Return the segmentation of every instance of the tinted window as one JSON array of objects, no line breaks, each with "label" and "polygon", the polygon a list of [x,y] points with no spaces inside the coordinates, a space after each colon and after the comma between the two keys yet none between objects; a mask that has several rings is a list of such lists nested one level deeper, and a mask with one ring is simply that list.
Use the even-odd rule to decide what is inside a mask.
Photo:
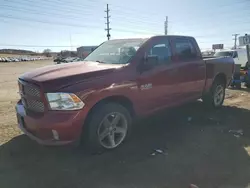
[{"label": "tinted window", "polygon": [[233,51],[222,51],[220,52],[216,52],[214,55],[214,56],[219,57],[223,57],[228,56],[229,57],[233,57],[234,53]]},{"label": "tinted window", "polygon": [[158,56],[159,64],[162,64],[171,62],[171,53],[170,48],[168,42],[166,43],[160,43],[153,46],[149,51],[148,55],[154,55]]},{"label": "tinted window", "polygon": [[236,50],[233,55],[233,58],[238,58],[238,54]]},{"label": "tinted window", "polygon": [[194,46],[189,40],[185,39],[177,39],[175,43],[176,52],[178,57],[182,60],[188,60],[193,59],[197,57],[197,54]]}]

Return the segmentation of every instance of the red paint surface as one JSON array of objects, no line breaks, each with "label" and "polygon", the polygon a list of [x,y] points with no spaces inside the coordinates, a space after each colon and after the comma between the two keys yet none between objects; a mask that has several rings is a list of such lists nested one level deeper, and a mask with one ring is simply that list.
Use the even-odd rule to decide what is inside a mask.
[{"label": "red paint surface", "polygon": [[[62,143],[72,142],[78,139],[84,126],[85,121],[90,109],[99,101],[108,97],[117,96],[121,96],[131,101],[136,115],[147,115],[161,109],[179,105],[190,101],[199,99],[203,93],[209,90],[216,75],[221,73],[225,75],[228,84],[232,76],[233,60],[229,58],[214,58],[203,60],[201,56],[200,50],[195,40],[191,37],[180,37],[190,39],[196,47],[198,55],[196,59],[189,61],[180,61],[176,55],[176,51],[174,47],[175,40],[181,36],[158,36],[148,39],[139,49],[128,65],[124,66],[120,65],[111,65],[99,64],[95,62],[82,62],[44,67],[22,75],[20,79],[39,85],[43,93],[50,92],[68,92],[77,94],[86,105],[82,110],[74,111],[49,111],[45,96],[42,96],[45,104],[45,112],[42,114],[25,116],[24,118],[28,131],[40,140],[44,140],[47,145],[50,139],[53,144],[51,129],[58,131]],[[138,67],[142,64],[145,53],[153,44],[165,39],[169,40],[172,53],[172,63],[158,66],[148,71],[138,71]],[[141,90],[140,87],[149,83],[153,84],[151,89]]]}]

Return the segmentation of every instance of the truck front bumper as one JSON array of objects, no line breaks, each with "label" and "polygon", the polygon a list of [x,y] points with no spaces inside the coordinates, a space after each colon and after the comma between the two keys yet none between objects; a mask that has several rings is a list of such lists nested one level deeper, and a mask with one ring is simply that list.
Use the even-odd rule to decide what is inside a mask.
[{"label": "truck front bumper", "polygon": [[19,128],[29,137],[34,140],[40,144],[45,145],[65,145],[74,143],[78,141],[80,137],[85,118],[86,117],[82,111],[49,111],[39,116],[31,116],[27,115],[24,107],[20,100],[16,105],[16,111],[18,123]]}]

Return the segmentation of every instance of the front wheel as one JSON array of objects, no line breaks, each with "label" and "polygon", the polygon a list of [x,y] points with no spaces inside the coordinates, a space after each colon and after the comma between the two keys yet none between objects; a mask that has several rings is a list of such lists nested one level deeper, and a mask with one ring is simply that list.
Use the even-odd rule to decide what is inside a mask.
[{"label": "front wheel", "polygon": [[207,106],[211,106],[215,108],[218,108],[222,106],[224,101],[225,95],[225,84],[219,80],[215,80],[215,81],[212,86],[211,91],[210,89],[209,93],[204,96],[203,97],[203,101]]},{"label": "front wheel", "polygon": [[131,118],[130,114],[126,108],[119,104],[113,103],[109,103],[107,104],[103,104],[99,106],[95,109],[88,125],[88,139],[86,144],[90,146],[90,150],[96,152],[100,152],[104,150],[111,150],[116,148],[122,144],[126,139],[130,133],[131,125]]}]

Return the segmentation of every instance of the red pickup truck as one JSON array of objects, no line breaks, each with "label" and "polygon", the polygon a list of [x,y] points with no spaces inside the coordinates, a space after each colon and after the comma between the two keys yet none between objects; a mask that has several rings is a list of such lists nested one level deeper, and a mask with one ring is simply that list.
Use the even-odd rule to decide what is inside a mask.
[{"label": "red pickup truck", "polygon": [[133,117],[149,115],[159,110],[179,105],[202,98],[205,104],[218,108],[223,104],[226,88],[231,80],[234,69],[234,62],[232,58],[224,57],[203,59],[199,48],[194,37],[176,36],[155,36],[147,39],[129,39],[111,40],[103,43],[81,62],[59,65],[48,66],[23,74],[18,80],[21,99],[16,106],[19,128],[31,138],[44,145],[61,145],[73,143],[85,138],[92,149],[113,149],[119,146],[130,134]]}]

